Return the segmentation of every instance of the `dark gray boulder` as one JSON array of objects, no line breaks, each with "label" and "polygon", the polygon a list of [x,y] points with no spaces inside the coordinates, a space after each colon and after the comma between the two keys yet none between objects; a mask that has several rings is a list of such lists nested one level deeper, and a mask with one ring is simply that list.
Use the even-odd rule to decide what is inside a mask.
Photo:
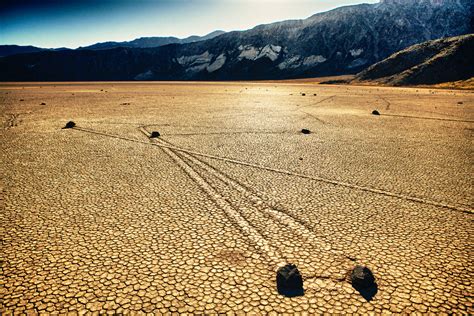
[{"label": "dark gray boulder", "polygon": [[63,129],[67,129],[74,128],[76,126],[75,122],[72,121],[68,121],[70,122],[67,122],[65,126],[64,125]]},{"label": "dark gray boulder", "polygon": [[278,292],[283,295],[288,296],[298,296],[303,295],[304,291],[303,286],[303,280],[301,275],[299,271],[296,266],[297,265],[291,264],[287,264],[284,266],[280,267],[277,271],[276,279],[277,287]]},{"label": "dark gray boulder", "polygon": [[350,280],[351,278],[351,283],[354,289],[359,292],[359,293],[366,301],[371,301],[378,291],[378,287],[374,276],[370,269],[364,266],[358,265],[351,271]]},{"label": "dark gray boulder", "polygon": [[150,135],[150,138],[156,138],[160,137],[160,133],[157,131],[152,131]]},{"label": "dark gray boulder", "polygon": [[375,283],[375,278],[372,272],[366,267],[359,265],[358,265],[352,270],[351,277],[351,282],[354,287],[364,288],[368,288],[374,285]]}]

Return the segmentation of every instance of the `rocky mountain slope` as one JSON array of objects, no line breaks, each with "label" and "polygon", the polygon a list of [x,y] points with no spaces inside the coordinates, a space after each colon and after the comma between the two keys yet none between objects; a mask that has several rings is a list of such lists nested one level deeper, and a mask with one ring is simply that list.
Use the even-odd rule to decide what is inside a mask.
[{"label": "rocky mountain slope", "polygon": [[208,80],[271,79],[294,78],[356,73],[402,49],[428,40],[474,32],[473,27],[472,0],[384,0],[377,4],[365,4],[343,7],[314,15],[304,20],[293,20],[261,25],[247,31],[226,33],[210,39],[186,44],[174,44],[153,48],[120,48],[105,50],[83,50],[60,52],[46,52],[0,58],[0,80]]},{"label": "rocky mountain slope", "polygon": [[360,82],[369,81],[392,85],[405,85],[436,84],[464,80],[474,77],[474,34],[429,41],[415,45],[392,55],[386,59],[371,66],[357,75],[354,82]]}]

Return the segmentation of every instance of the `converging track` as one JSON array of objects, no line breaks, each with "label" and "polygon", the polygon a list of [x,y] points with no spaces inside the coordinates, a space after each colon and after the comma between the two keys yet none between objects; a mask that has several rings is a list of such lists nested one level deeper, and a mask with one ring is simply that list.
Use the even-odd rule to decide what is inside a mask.
[{"label": "converging track", "polygon": [[278,173],[327,183],[335,185],[347,187],[353,189],[364,191],[416,202],[458,211],[468,213],[472,213],[474,212],[470,209],[455,206],[445,202],[439,202],[425,198],[421,198],[374,188],[352,184],[336,180],[302,174],[290,171],[278,169],[229,158],[216,156],[181,148],[166,144],[151,143],[137,140],[132,138],[122,136],[93,130],[80,127],[76,127],[73,129],[80,131],[100,135],[137,143],[153,145],[158,147],[172,149],[176,151],[203,157],[220,160],[228,162]]}]

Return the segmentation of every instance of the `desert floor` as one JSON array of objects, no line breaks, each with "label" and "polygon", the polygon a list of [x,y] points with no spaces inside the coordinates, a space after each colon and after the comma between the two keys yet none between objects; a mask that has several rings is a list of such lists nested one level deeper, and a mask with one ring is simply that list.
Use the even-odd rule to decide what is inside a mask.
[{"label": "desert floor", "polygon": [[[232,312],[383,313],[420,312],[473,314],[473,168],[474,92],[466,91],[345,86],[287,83],[13,83],[0,85],[0,102],[3,127],[0,132],[1,182],[1,253],[0,314],[39,312],[177,313]],[[305,295],[291,298],[277,294],[274,269],[286,261],[296,264],[304,278]],[[365,298],[348,283],[347,273],[358,263],[371,268],[377,280],[376,296]],[[61,129],[69,119],[77,123],[77,129]],[[154,140],[146,136],[153,130],[162,134]],[[301,134],[303,127],[313,131],[308,135]],[[382,115],[370,114],[376,108]]]}]

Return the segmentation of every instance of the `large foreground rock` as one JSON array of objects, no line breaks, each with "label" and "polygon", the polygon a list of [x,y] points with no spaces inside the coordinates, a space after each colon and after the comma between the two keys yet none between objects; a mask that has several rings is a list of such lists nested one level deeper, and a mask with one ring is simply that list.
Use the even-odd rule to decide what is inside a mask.
[{"label": "large foreground rock", "polygon": [[277,270],[277,274],[276,279],[278,292],[283,295],[288,296],[295,296],[302,295],[304,291],[303,288],[303,280],[301,275],[299,271],[296,266],[297,265],[291,264],[286,264],[285,266],[281,267]]}]

